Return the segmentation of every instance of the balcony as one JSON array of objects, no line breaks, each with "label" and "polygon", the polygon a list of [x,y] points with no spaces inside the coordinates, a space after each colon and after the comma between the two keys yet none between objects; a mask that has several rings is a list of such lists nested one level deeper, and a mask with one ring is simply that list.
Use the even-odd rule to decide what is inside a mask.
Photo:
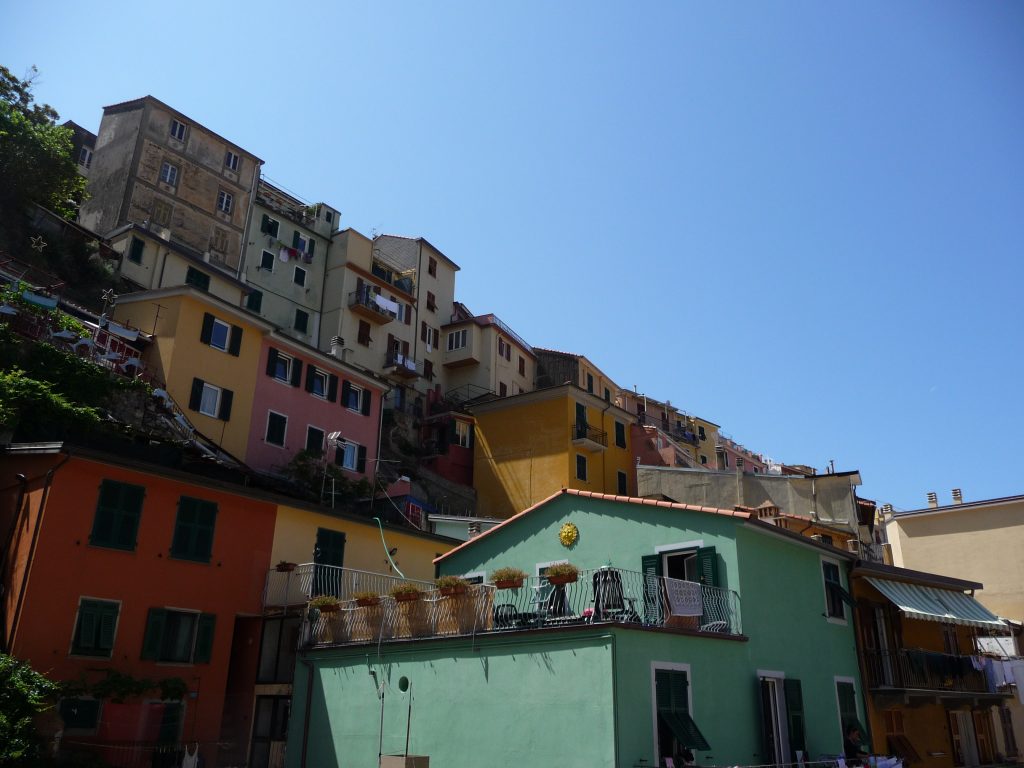
[{"label": "balcony", "polygon": [[[518,632],[595,624],[616,624],[645,628],[666,629],[716,637],[740,637],[741,633],[739,597],[733,591],[611,567],[580,572],[578,581],[568,584],[551,584],[543,577],[531,577],[519,588],[499,590],[491,584],[471,585],[463,595],[444,595],[430,585],[419,584],[426,590],[421,599],[405,603],[383,596],[376,605],[360,606],[351,598],[353,578],[344,573],[348,569],[320,566],[319,587],[337,583],[337,591],[317,589],[317,594],[333,593],[342,601],[340,611],[321,614],[310,608],[307,641],[322,646],[396,640]],[[369,573],[356,572],[365,585]],[[306,579],[311,588],[316,579]]]},{"label": "balcony", "polygon": [[398,377],[405,378],[414,378],[420,375],[416,361],[411,357],[397,353],[388,353],[385,362],[385,372]]},{"label": "balcony", "polygon": [[[370,591],[386,594],[396,585],[411,582],[400,577],[339,567],[308,563],[299,565],[292,571],[279,571],[272,569],[268,572],[263,597],[264,610],[305,604],[313,595],[332,594],[342,600],[349,600],[355,592]],[[433,583],[411,581],[427,589],[433,589]]]},{"label": "balcony", "polygon": [[480,363],[480,356],[476,349],[471,336],[469,340],[464,346],[454,349],[446,350],[443,355],[442,364],[447,368],[455,368],[473,365]]},{"label": "balcony", "polygon": [[575,423],[571,429],[571,433],[572,445],[580,447],[591,452],[600,452],[606,450],[607,446],[607,432],[595,428],[585,423]]},{"label": "balcony", "polygon": [[355,314],[368,319],[372,322],[381,325],[388,323],[397,318],[398,308],[397,304],[364,287],[363,290],[351,292],[348,299],[348,306]]},{"label": "balcony", "polygon": [[947,654],[916,649],[900,649],[891,651],[866,650],[864,656],[869,688],[873,690],[883,689],[963,693],[997,693],[989,688],[984,672],[974,668],[971,657]]}]

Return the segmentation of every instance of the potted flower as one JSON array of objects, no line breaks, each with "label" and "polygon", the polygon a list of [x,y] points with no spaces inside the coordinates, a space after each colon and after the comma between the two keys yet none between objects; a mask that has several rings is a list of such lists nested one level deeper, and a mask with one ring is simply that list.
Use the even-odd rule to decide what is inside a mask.
[{"label": "potted flower", "polygon": [[390,590],[390,595],[398,602],[410,602],[420,600],[424,591],[418,585],[406,582],[398,584]]},{"label": "potted flower", "polygon": [[284,560],[282,560],[275,565],[275,571],[285,573],[294,571],[298,564]]},{"label": "potted flower", "polygon": [[504,567],[496,569],[490,576],[493,582],[498,589],[516,589],[521,588],[527,574],[520,569],[512,567]]},{"label": "potted flower", "polygon": [[453,596],[465,594],[468,590],[469,584],[462,576],[443,576],[435,580],[435,585],[442,596]]},{"label": "potted flower", "polygon": [[369,607],[378,605],[380,601],[380,594],[374,591],[366,590],[368,591],[363,591],[355,592],[352,597],[356,602],[359,607]]},{"label": "potted flower", "polygon": [[577,567],[570,563],[559,563],[549,566],[547,569],[545,575],[549,583],[555,585],[562,585],[572,583],[577,581],[579,572]]},{"label": "potted flower", "polygon": [[330,613],[337,612],[340,607],[339,599],[332,595],[320,595],[309,600],[309,606],[318,610],[322,613]]}]

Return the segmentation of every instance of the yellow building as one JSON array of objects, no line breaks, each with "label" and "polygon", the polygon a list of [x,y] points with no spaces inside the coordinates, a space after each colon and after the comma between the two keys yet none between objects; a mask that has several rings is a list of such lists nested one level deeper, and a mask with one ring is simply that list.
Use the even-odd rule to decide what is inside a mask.
[{"label": "yellow building", "polygon": [[636,481],[629,429],[633,416],[597,394],[592,394],[573,383],[569,383],[473,405],[467,408],[476,420],[474,448],[474,481],[480,515],[506,519],[563,488],[624,495],[635,494]]},{"label": "yellow building", "polygon": [[255,388],[265,324],[242,310],[191,287],[177,287],[126,295],[119,298],[112,318],[153,334],[153,343],[144,355],[148,370],[163,382],[168,393],[185,412],[194,427],[232,456],[242,460],[246,455]]}]

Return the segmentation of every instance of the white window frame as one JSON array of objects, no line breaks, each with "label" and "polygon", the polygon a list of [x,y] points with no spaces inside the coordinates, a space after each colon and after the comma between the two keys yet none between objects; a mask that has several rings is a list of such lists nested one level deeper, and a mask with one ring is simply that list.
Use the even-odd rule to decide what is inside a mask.
[{"label": "white window frame", "polygon": [[219,188],[218,193],[216,206],[218,211],[230,215],[233,210],[233,205],[234,199],[232,193]]},{"label": "white window frame", "polygon": [[[300,287],[305,287],[306,284],[307,270],[299,266],[295,266],[293,274],[293,283]],[[301,283],[298,279],[301,273]]]},{"label": "white window frame", "polygon": [[349,383],[349,391],[355,394],[355,406],[352,406],[347,403],[343,404],[346,409],[357,413],[361,413],[362,409],[363,398],[365,394],[365,390],[362,387]]},{"label": "white window frame", "polygon": [[[209,346],[215,349],[226,352],[230,346],[231,332],[231,325],[215,317],[213,319],[213,327],[211,331]],[[217,345],[214,340],[216,330],[222,326],[224,329],[224,346]]]},{"label": "white window frame", "polygon": [[454,351],[465,348],[467,345],[467,328],[448,332],[447,347],[447,351]]},{"label": "white window frame", "polygon": [[[844,731],[844,725],[842,721],[842,717],[841,706],[838,694],[838,683],[848,683],[853,687],[854,695],[854,702],[856,707],[857,701],[857,686],[855,678],[850,676],[833,676],[833,691],[835,699],[837,720],[839,726],[840,738],[840,743],[845,742],[846,735]],[[858,721],[862,714],[857,711]]]},{"label": "white window frame", "polygon": [[298,250],[305,254],[309,254],[309,244],[312,240],[311,236],[304,235],[304,234],[296,230],[296,235],[298,239],[298,243],[297,250]]},{"label": "white window frame", "polygon": [[329,383],[328,373],[319,369],[315,369],[313,375],[314,380],[323,380],[323,389],[322,394],[318,394],[315,390],[310,392],[311,395],[320,399],[326,400],[327,398]]},{"label": "white window frame", "polygon": [[[293,322],[293,328],[296,332],[308,335],[310,332],[310,324],[311,316],[309,312],[303,309],[296,307]],[[303,313],[306,317],[306,328],[303,330],[299,330],[298,323],[299,313]]]},{"label": "white window frame", "polygon": [[92,160],[93,152],[90,148],[83,146],[80,150],[78,163],[87,169],[90,168]]},{"label": "white window frame", "polygon": [[280,230],[280,220],[276,219],[268,214],[267,217],[269,221],[273,223],[274,227],[274,232],[261,232],[261,234],[264,234],[277,240]]},{"label": "white window frame", "polygon": [[681,671],[686,673],[688,698],[687,705],[690,716],[695,721],[693,709],[693,678],[690,663],[684,663],[652,660],[650,664],[650,693],[652,728],[652,738],[653,752],[655,756],[655,765],[660,765],[662,757],[659,753],[658,734],[658,717],[656,683],[656,671],[660,669],[670,671]]},{"label": "white window frame", "polygon": [[470,431],[471,427],[469,423],[458,420],[455,420],[455,429],[456,437],[455,444],[464,448],[469,448]]},{"label": "white window frame", "polygon": [[[790,755],[790,749],[787,713],[788,709],[785,697],[785,673],[780,671],[757,669],[756,673],[759,684],[758,692],[760,696],[760,679],[765,678],[775,681],[777,694],[776,701],[776,717],[779,724],[778,739],[778,749],[782,755]],[[774,761],[774,756],[770,756]]]},{"label": "white window frame", "polygon": [[[662,572],[667,578],[669,572],[668,561],[668,557],[682,555],[686,555],[686,560],[693,559],[696,563],[697,551],[704,546],[704,539],[699,539],[672,544],[660,545],[655,547],[655,554],[659,555]],[[700,582],[699,574],[696,574],[694,581]]]},{"label": "white window frame", "polygon": [[[204,381],[201,395],[198,412],[212,418],[219,418],[219,415],[223,392],[222,388]],[[215,394],[213,413],[203,409],[206,397],[208,391]]]},{"label": "white window frame", "polygon": [[836,566],[839,577],[839,585],[845,589],[842,579],[843,570],[839,561],[833,558],[821,556],[819,570],[820,568],[824,602],[824,608],[823,613],[828,623],[843,626],[848,626],[847,610],[848,606],[840,599],[840,603],[843,613],[843,618],[829,615],[829,603],[827,581],[826,583],[824,564],[829,563]]},{"label": "white window frame", "polygon": [[[291,375],[293,367],[294,358],[290,355],[279,352],[278,351],[274,375],[274,380],[291,386]],[[279,375],[280,365],[283,360],[285,364],[285,375],[283,378]]]},{"label": "white window frame", "polygon": [[313,424],[307,424],[307,428],[306,437],[303,448],[304,450],[308,450],[309,434],[310,429],[314,429],[321,432],[321,439],[320,454],[322,457],[328,446],[327,431]]},{"label": "white window frame", "polygon": [[162,161],[159,177],[160,181],[173,187],[177,187],[177,181],[179,170],[177,166],[167,161]]},{"label": "white window frame", "polygon": [[[359,444],[348,440],[343,440],[337,443],[337,447],[342,450],[342,458],[341,467],[349,471],[356,472],[358,463],[358,450]],[[351,466],[349,466],[348,461],[350,453],[351,448]]]},{"label": "white window frame", "polygon": [[[274,262],[278,259],[271,251],[262,250],[261,256],[260,269],[273,273],[274,269]],[[265,264],[265,257],[269,257],[270,263],[269,268]]]},{"label": "white window frame", "polygon": [[[271,410],[268,410],[264,436],[264,443],[273,446],[280,448],[284,448],[287,442],[288,420],[288,415]],[[282,440],[281,444],[276,443],[269,440],[269,429],[271,417],[272,415],[280,417],[284,419],[284,430],[282,436]]]},{"label": "white window frame", "polygon": [[240,160],[240,156],[236,153],[229,149],[225,153],[225,166],[229,171],[237,172],[239,167]]},{"label": "white window frame", "polygon": [[187,128],[187,124],[173,117],[170,125],[169,134],[171,138],[183,142],[185,139]]}]

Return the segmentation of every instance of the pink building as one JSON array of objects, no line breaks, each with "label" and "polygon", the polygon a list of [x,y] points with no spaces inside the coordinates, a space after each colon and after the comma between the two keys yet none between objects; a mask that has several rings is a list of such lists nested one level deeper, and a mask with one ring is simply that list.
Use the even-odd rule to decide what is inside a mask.
[{"label": "pink building", "polygon": [[[388,389],[386,383],[372,373],[315,350],[275,331],[264,336],[255,388],[246,462],[259,471],[274,472],[286,465],[302,450],[317,454],[338,465],[353,479],[374,476],[380,430],[382,396]],[[335,440],[328,438],[333,433],[339,433]]]}]

